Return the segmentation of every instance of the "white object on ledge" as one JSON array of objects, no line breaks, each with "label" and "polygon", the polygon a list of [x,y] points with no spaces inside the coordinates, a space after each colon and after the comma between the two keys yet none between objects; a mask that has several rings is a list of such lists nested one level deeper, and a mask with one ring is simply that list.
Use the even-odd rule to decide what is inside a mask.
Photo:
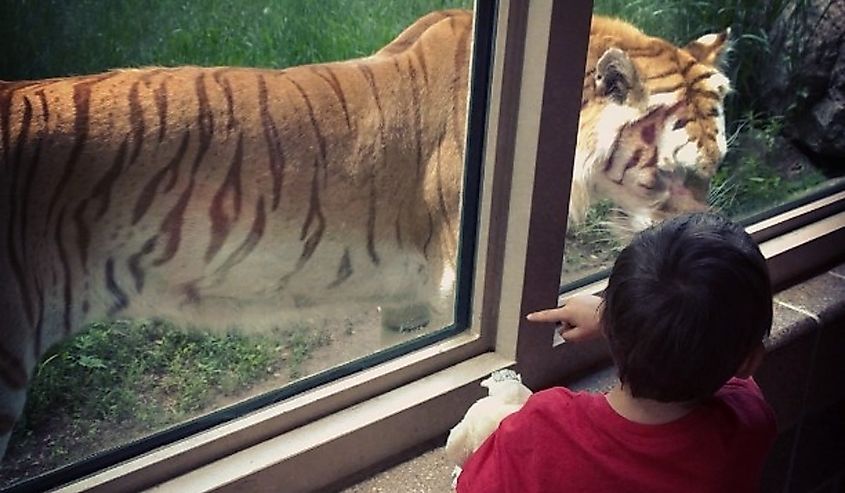
[{"label": "white object on ledge", "polygon": [[452,474],[453,489],[457,483],[457,478],[460,473],[460,468],[471,454],[476,451],[487,438],[496,430],[503,419],[514,412],[518,411],[531,395],[532,391],[521,383],[521,376],[513,370],[506,369],[493,372],[489,377],[481,382],[481,386],[488,388],[488,396],[482,398],[470,406],[462,420],[450,430],[445,449],[448,458],[453,461],[456,467]]}]

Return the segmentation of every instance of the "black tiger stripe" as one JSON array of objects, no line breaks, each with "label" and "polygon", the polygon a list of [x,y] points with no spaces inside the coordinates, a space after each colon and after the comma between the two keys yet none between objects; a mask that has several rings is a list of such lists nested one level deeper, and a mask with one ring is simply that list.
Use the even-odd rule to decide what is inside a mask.
[{"label": "black tiger stripe", "polygon": [[58,219],[56,223],[54,240],[58,250],[60,263],[64,277],[63,289],[64,307],[63,317],[64,323],[64,335],[67,336],[72,330],[71,320],[73,303],[73,291],[72,287],[73,281],[71,268],[66,250],[64,244],[62,232],[64,224],[64,219],[66,211],[66,206],[63,206],[58,215]]},{"label": "black tiger stripe", "polygon": [[233,132],[237,124],[237,121],[234,110],[234,99],[231,85],[229,81],[222,76],[230,69],[220,69],[213,72],[213,77],[216,83],[220,86],[226,100],[228,116],[227,130],[229,133]]},{"label": "black tiger stripe", "polygon": [[153,261],[153,266],[159,266],[164,264],[171,260],[177,252],[181,241],[181,234],[184,221],[184,213],[186,209],[193,190],[194,185],[193,180],[181,194],[179,199],[176,204],[165,217],[162,221],[159,228],[160,234],[167,236],[165,246],[160,256]]},{"label": "black tiger stripe", "polygon": [[682,117],[677,119],[673,126],[673,130],[677,130],[686,127],[691,121],[690,119]]},{"label": "black tiger stripe", "polygon": [[158,142],[161,143],[166,135],[167,127],[168,101],[167,90],[166,86],[168,77],[165,77],[161,82],[159,86],[154,89],[153,93],[157,111],[159,122],[159,129]]},{"label": "black tiger stripe", "polygon": [[642,156],[642,148],[637,148],[632,155],[625,164],[625,166],[621,174],[617,183],[621,185],[623,180],[624,180],[624,176],[628,169],[635,167],[639,163]]},{"label": "black tiger stripe", "polygon": [[15,94],[18,90],[37,84],[37,82],[31,81],[30,82],[10,83],[4,83],[0,82],[0,134],[2,134],[3,152],[3,163],[9,163],[11,131],[10,121],[11,113],[12,101]]},{"label": "black tiger stripe", "polygon": [[468,50],[464,49],[471,31],[467,29],[462,31],[458,40],[456,47],[456,51],[453,63],[453,75],[451,91],[452,95],[452,106],[451,110],[453,131],[453,135],[456,147],[462,155],[464,147],[464,143],[461,136],[465,122],[459,121],[459,115],[465,102],[460,96],[461,92],[461,84],[460,75],[462,71],[468,72],[462,68],[467,66],[469,62],[467,55]]},{"label": "black tiger stripe", "polygon": [[644,78],[643,80],[648,81],[659,80],[657,79],[665,78],[671,76],[681,76],[676,67],[671,68],[659,73],[650,75]]},{"label": "black tiger stripe", "polygon": [[272,117],[268,104],[268,93],[266,81],[263,75],[259,74],[258,79],[258,90],[259,106],[264,134],[267,145],[268,153],[268,161],[273,181],[273,189],[272,210],[276,210],[280,202],[284,181],[284,174],[286,165],[286,161],[276,125]]},{"label": "black tiger stripe", "polygon": [[159,236],[157,235],[150,238],[145,242],[140,251],[130,256],[128,260],[128,268],[134,280],[136,292],[140,294],[143,290],[145,278],[145,273],[141,266],[141,261],[143,257],[151,254],[154,250]]},{"label": "black tiger stripe", "polygon": [[655,47],[635,48],[624,48],[624,50],[629,57],[630,58],[656,58],[664,54],[667,50],[662,46]]},{"label": "black tiger stripe", "polygon": [[689,81],[688,84],[691,87],[697,84],[697,83],[707,79],[716,74],[716,72],[712,71],[707,71],[700,74]]},{"label": "black tiger stripe", "polygon": [[682,76],[686,79],[687,75],[692,68],[698,64],[695,60],[692,60],[688,62],[681,68],[680,72]]},{"label": "black tiger stripe", "polygon": [[73,97],[75,113],[74,132],[75,140],[67,161],[64,166],[62,175],[55,187],[48,206],[47,213],[48,218],[52,216],[60,196],[70,177],[74,176],[76,167],[88,137],[90,118],[90,99],[93,85],[115,76],[118,72],[114,72],[78,82],[73,85]]},{"label": "black tiger stripe", "polygon": [[[318,171],[319,165],[316,161],[309,202],[309,208],[301,232],[300,241],[306,240],[306,244],[300,259],[302,261],[307,261],[310,257],[320,240],[322,236],[325,225],[325,221],[320,206],[318,182]],[[309,232],[311,225],[316,217],[317,223],[315,232],[309,236]]]},{"label": "black tiger stripe", "polygon": [[650,93],[652,94],[671,93],[679,90],[683,88],[687,87],[686,82],[680,82],[678,84],[650,89]]},{"label": "black tiger stripe", "polygon": [[204,82],[204,74],[202,73],[195,78],[195,89],[198,102],[198,107],[197,122],[199,129],[199,147],[191,171],[191,182],[189,187],[193,188],[193,179],[212,142],[215,126],[213,111],[210,105],[206,86]]},{"label": "black tiger stripe", "polygon": [[[43,90],[36,92],[40,99],[43,124],[42,130],[37,139],[30,164],[27,168],[22,199],[22,204],[29,204],[34,185],[36,173],[39,168],[43,142],[49,134],[47,127],[49,115],[46,97]],[[37,298],[38,311],[35,326],[34,358],[38,359],[42,353],[42,328],[45,308],[43,287],[40,281],[39,271],[32,272],[32,278]],[[25,265],[29,265],[29,258],[30,252],[25,243],[29,237],[28,208],[21,211],[21,220],[19,237]]]},{"label": "black tiger stripe", "polygon": [[353,129],[347,103],[346,97],[341,85],[334,72],[330,66],[311,66],[311,71],[327,83],[334,93],[340,103],[346,120],[347,126],[351,131]]},{"label": "black tiger stripe", "polygon": [[200,73],[195,79],[195,87],[198,103],[197,124],[199,128],[199,146],[190,173],[190,180],[177,202],[160,223],[159,233],[167,236],[164,248],[160,256],[153,261],[153,266],[160,266],[170,261],[177,254],[181,240],[182,228],[184,224],[184,215],[194,189],[196,174],[200,165],[211,145],[214,131],[214,118],[204,81],[204,74]]},{"label": "black tiger stripe", "polygon": [[16,354],[11,352],[0,344],[0,378],[11,390],[19,390],[25,388],[28,378],[23,363]]},{"label": "black tiger stripe", "polygon": [[310,99],[303,87],[291,77],[286,78],[295,86],[307,108],[310,121],[315,135],[318,141],[320,152],[320,156],[324,171],[323,187],[325,188],[328,183],[328,178],[327,174],[328,168],[328,164],[326,148],[326,140],[315,116],[314,109]]},{"label": "black tiger stripe", "polygon": [[327,286],[327,289],[335,288],[351,277],[353,273],[350,257],[349,248],[345,246],[344,253],[339,264],[336,279]]},{"label": "black tiger stripe", "polygon": [[[301,254],[292,271],[283,276],[280,280],[278,289],[281,290],[285,288],[291,277],[301,270],[311,257],[322,239],[325,227],[325,219],[321,210],[319,198],[319,162],[315,160],[308,211],[301,231],[300,240],[305,242]],[[309,235],[312,222],[316,219],[317,226],[314,232]]]},{"label": "black tiger stripe", "polygon": [[426,239],[423,246],[423,255],[425,259],[428,259],[428,254],[427,250],[430,244],[433,237],[434,231],[434,226],[433,215],[430,210],[426,210],[427,215],[428,219],[428,231]]},{"label": "black tiger stripe", "polygon": [[260,196],[256,204],[255,211],[255,216],[250,231],[246,237],[236,250],[232,252],[220,267],[214,272],[217,274],[224,274],[230,269],[248,257],[258,243],[263,237],[266,225],[266,214],[264,201],[264,197]]},{"label": "black tiger stripe", "polygon": [[110,257],[106,262],[105,267],[105,280],[107,288],[114,300],[114,304],[109,308],[108,313],[109,316],[113,316],[126,308],[129,304],[129,298],[125,291],[120,287],[115,278],[114,271],[114,259]]},{"label": "black tiger stripe", "polygon": [[423,44],[423,40],[421,39],[413,46],[411,53],[412,56],[415,57],[420,66],[420,68],[425,86],[429,85],[427,62],[426,61]]},{"label": "black tiger stripe", "polygon": [[[211,233],[210,242],[205,255],[206,263],[210,262],[220,249],[231,231],[232,223],[236,221],[240,215],[242,198],[241,179],[241,167],[243,159],[243,134],[240,133],[232,162],[223,182],[213,197],[209,212],[211,223]],[[228,216],[223,205],[230,195],[233,213],[233,217]]]},{"label": "black tiger stripe", "polygon": [[[420,98],[421,98],[419,89],[417,85],[417,73],[410,58],[408,60],[408,77],[410,81],[414,120],[414,135],[416,147],[416,176],[418,180],[422,172],[423,163],[422,122]],[[397,63],[395,67],[401,78],[402,76],[402,71]]]},{"label": "black tiger stripe", "polygon": [[371,260],[376,265],[380,264],[380,257],[377,252],[375,246],[375,231],[377,207],[376,179],[375,170],[370,175],[370,187],[368,207],[367,228],[367,250]]},{"label": "black tiger stripe", "polygon": [[91,234],[84,217],[88,201],[84,199],[77,207],[73,215],[73,218],[76,225],[77,235],[76,235],[80,261],[84,271],[87,273],[87,262],[88,250],[90,243]]},{"label": "black tiger stripe", "polygon": [[137,79],[131,86],[128,97],[129,105],[129,120],[133,135],[133,142],[134,146],[130,160],[130,164],[133,164],[138,158],[143,143],[145,131],[145,124],[143,110],[140,100],[139,89],[141,83],[141,79]]},{"label": "black tiger stripe", "polygon": [[167,174],[170,174],[170,181],[165,187],[163,191],[166,192],[172,189],[176,182],[180,165],[184,157],[187,150],[190,136],[190,132],[186,130],[183,135],[182,141],[174,156],[167,165],[156,173],[144,186],[136,201],[132,217],[132,225],[136,225],[146,213],[151,205],[161,183]]},{"label": "black tiger stripe", "polygon": [[384,141],[384,137],[385,115],[375,80],[375,77],[371,69],[367,66],[363,64],[356,64],[356,68],[360,71],[367,82],[376,104],[379,117],[379,132],[382,142]]},{"label": "black tiger stripe", "polygon": [[12,269],[24,306],[24,312],[29,324],[33,324],[35,314],[27,276],[25,275],[24,256],[25,249],[21,245],[21,252],[17,251],[19,247],[15,244],[17,211],[20,204],[22,211],[22,215],[26,215],[26,203],[19,204],[20,196],[17,192],[18,176],[20,172],[23,150],[29,138],[29,132],[32,120],[33,109],[29,98],[24,95],[24,113],[13,162],[6,162],[6,166],[10,166],[10,190],[8,194],[9,202],[9,219],[7,227],[7,249],[9,253],[9,259]]},{"label": "black tiger stripe", "polygon": [[128,142],[129,136],[127,135],[121,144],[112,165],[100,180],[94,185],[90,199],[100,199],[100,205],[97,211],[97,218],[102,218],[110,206],[113,186],[122,173],[128,149]]},{"label": "black tiger stripe", "polygon": [[80,202],[74,214],[74,219],[77,226],[77,244],[83,269],[87,269],[88,251],[91,239],[91,233],[85,218],[85,214],[88,204],[93,200],[100,199],[100,206],[97,212],[97,218],[101,218],[109,208],[111,200],[112,187],[123,171],[123,165],[126,158],[129,136],[127,135],[119,148],[114,161],[112,165],[103,177],[95,184],[89,197]]}]

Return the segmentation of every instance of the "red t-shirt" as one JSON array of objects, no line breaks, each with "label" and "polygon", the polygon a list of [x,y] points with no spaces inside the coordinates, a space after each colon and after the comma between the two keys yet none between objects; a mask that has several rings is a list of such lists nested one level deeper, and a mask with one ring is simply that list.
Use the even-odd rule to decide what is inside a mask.
[{"label": "red t-shirt", "polygon": [[774,414],[753,379],[731,379],[712,399],[675,421],[658,425],[645,425],[630,421],[615,412],[602,394],[571,391],[565,388],[554,388],[534,394],[520,411],[506,418],[499,427],[466,462],[457,486],[458,493],[607,492],[691,493],[698,492],[757,492],[763,461],[776,436],[776,426]]}]

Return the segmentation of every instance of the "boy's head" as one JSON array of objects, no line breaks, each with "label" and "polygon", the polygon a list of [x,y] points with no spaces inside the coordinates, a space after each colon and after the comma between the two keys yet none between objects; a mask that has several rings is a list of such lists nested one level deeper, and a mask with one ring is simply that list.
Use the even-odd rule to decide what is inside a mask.
[{"label": "boy's head", "polygon": [[772,319],[772,293],[766,263],[758,247],[742,227],[714,214],[692,214],[674,218],[639,233],[617,258],[606,289],[602,323],[622,384],[636,397],[672,402],[700,399],[712,395],[735,374],[769,332]]}]

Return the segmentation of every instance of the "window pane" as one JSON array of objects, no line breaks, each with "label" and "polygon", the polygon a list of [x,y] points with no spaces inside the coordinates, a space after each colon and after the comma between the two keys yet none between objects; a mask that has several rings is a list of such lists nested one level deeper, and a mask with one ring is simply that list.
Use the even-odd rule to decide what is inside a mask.
[{"label": "window pane", "polygon": [[[632,233],[666,217],[709,207],[746,223],[816,191],[842,188],[843,167],[837,165],[845,154],[842,131],[834,115],[841,114],[841,84],[837,87],[832,69],[838,48],[838,14],[813,7],[811,2],[675,2],[670,5],[657,1],[631,2],[596,0],[584,89],[562,281],[563,291],[585,277],[609,267]],[[625,19],[617,23],[601,16]]]},{"label": "window pane", "polygon": [[[0,321],[12,320],[11,346],[0,345],[0,419],[13,414],[23,386],[9,366],[38,356],[23,415],[15,427],[0,469],[0,488],[204,415],[211,424],[210,412],[271,392],[278,398],[368,365],[372,356],[387,357],[463,330],[454,291],[462,270],[458,258],[464,176],[464,159],[473,20],[471,11],[429,12],[472,7],[470,0],[367,1],[312,2],[73,2],[11,2],[0,21],[16,43],[0,63],[0,80],[36,82],[0,83],[2,220],[0,271],[16,289],[0,296]],[[148,67],[137,70],[104,72],[114,67]]]}]

